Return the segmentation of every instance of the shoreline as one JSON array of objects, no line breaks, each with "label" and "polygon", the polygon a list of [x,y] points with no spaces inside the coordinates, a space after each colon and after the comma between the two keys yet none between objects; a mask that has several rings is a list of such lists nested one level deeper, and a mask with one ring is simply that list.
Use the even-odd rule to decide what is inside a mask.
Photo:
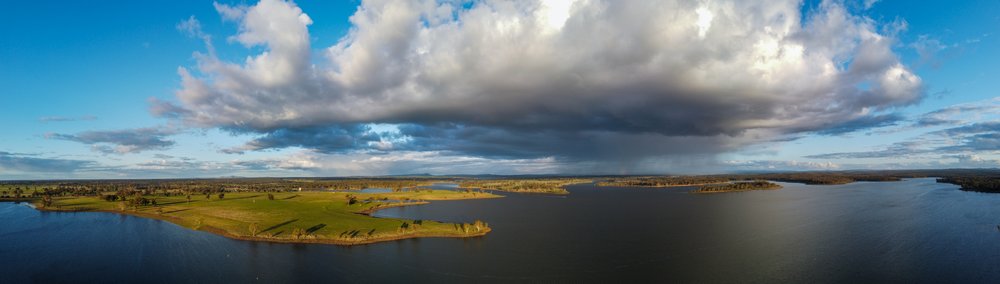
[{"label": "shoreline", "polygon": [[729,193],[745,192],[754,191],[762,191],[779,190],[783,188],[781,187],[777,187],[779,188],[774,188],[752,189],[741,190],[721,191],[700,191],[697,189],[689,191],[688,193],[693,194],[708,194]]},{"label": "shoreline", "polygon": [[562,187],[562,191],[531,191],[533,190],[525,191],[502,190],[500,189],[487,189],[475,187],[458,187],[458,189],[470,189],[481,190],[491,192],[515,193],[524,194],[529,194],[552,195],[568,195],[569,191]]},{"label": "shoreline", "polygon": [[[477,232],[448,234],[437,232],[423,233],[419,231],[415,231],[393,235],[375,236],[366,238],[348,239],[319,238],[309,235],[305,238],[296,239],[288,238],[274,238],[239,235],[234,234],[222,229],[206,225],[194,228],[181,224],[182,219],[176,217],[142,212],[99,209],[88,209],[84,210],[76,209],[43,208],[36,205],[37,199],[8,200],[0,200],[0,202],[25,202],[31,204],[34,209],[43,212],[74,213],[92,212],[107,213],[145,218],[168,222],[188,230],[201,231],[236,240],[260,242],[298,244],[326,244],[347,246],[360,245],[419,238],[468,238],[481,237],[492,231],[490,227],[483,228]],[[430,204],[429,200],[416,202],[402,203],[363,210],[355,213],[368,216],[382,209],[416,205]],[[442,201],[455,200],[488,199],[503,198],[499,197],[468,198],[450,199]]]},{"label": "shoreline", "polygon": [[703,183],[693,184],[673,185],[669,185],[647,186],[623,185],[601,185],[597,184],[596,187],[609,187],[632,188],[663,188],[678,187],[697,186],[712,185],[727,184],[732,182],[721,182],[717,183]]}]

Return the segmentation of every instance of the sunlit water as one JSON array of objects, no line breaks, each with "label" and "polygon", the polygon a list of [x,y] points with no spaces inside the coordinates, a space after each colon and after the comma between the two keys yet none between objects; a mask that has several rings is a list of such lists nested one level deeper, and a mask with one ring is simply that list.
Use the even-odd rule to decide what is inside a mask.
[{"label": "sunlit water", "polygon": [[421,281],[430,282],[620,282],[639,279],[643,282],[926,282],[1000,282],[1000,195],[959,191],[956,186],[935,183],[933,179],[916,179],[900,182],[818,186],[785,184],[782,190],[702,195],[686,193],[692,188],[596,188],[590,185],[574,185],[569,196],[506,194],[507,198],[440,202],[378,211],[377,216],[467,222],[482,218],[495,230],[485,237],[470,239],[418,239],[358,246],[270,244],[231,240],[208,233],[189,230],[166,222],[107,213],[42,213],[22,204],[0,203],[0,283],[36,282],[138,282],[147,283],[180,282],[225,283]]}]

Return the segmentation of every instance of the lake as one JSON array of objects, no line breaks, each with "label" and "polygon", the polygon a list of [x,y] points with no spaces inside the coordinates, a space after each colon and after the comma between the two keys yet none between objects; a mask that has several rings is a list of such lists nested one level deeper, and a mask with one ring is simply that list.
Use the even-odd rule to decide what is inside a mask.
[{"label": "lake", "polygon": [[184,282],[218,283],[247,282],[502,282],[801,282],[837,283],[850,282],[888,282],[925,283],[956,282],[1000,282],[1000,195],[960,191],[955,185],[934,183],[934,179],[913,179],[897,182],[818,186],[783,183],[785,189],[721,194],[689,194],[690,187],[666,188],[629,188],[597,187],[587,184],[569,186],[569,196],[507,194],[505,199],[438,201],[425,205],[384,209],[375,216],[465,222],[482,219],[494,229],[486,237],[467,239],[424,238],[350,247],[327,245],[280,244],[239,241],[180,227],[167,222],[109,213],[39,212],[23,204],[0,202],[0,283],[40,282],[132,282],[155,283]]}]

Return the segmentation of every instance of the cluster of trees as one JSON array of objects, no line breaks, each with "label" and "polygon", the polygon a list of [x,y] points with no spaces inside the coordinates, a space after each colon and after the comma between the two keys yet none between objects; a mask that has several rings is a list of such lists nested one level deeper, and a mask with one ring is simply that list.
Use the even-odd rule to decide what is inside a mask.
[{"label": "cluster of trees", "polygon": [[610,178],[597,184],[603,186],[659,186],[722,183],[736,181],[764,180],[821,185],[844,184],[861,181],[879,182],[898,181],[907,178],[939,177],[938,182],[955,184],[961,186],[962,190],[986,192],[1000,192],[1000,169],[933,169],[931,170],[896,170],[874,171],[835,171],[770,173],[693,176],[647,177],[622,177]]},{"label": "cluster of trees", "polygon": [[216,195],[227,192],[266,192],[270,193],[300,191],[351,190],[359,190],[367,188],[388,188],[398,191],[429,185],[438,182],[450,182],[455,180],[448,178],[348,178],[325,179],[273,178],[231,178],[227,179],[185,179],[163,180],[84,180],[62,181],[0,181],[0,198],[39,198],[47,193],[53,196],[100,196],[108,193],[124,191],[133,192],[140,192],[144,195],[160,195],[164,196],[200,194],[205,195]]},{"label": "cluster of trees", "polygon": [[476,220],[472,223],[461,223],[455,224],[455,229],[462,232],[466,234],[473,233],[477,233],[482,232],[490,228],[488,224],[480,220]]},{"label": "cluster of trees", "polygon": [[354,205],[362,202],[366,204],[374,202],[385,201],[389,201],[389,198],[384,196],[370,196],[367,198],[363,200],[359,200],[358,196],[351,194],[347,194],[345,197],[347,201],[347,205]]},{"label": "cluster of trees", "polygon": [[0,198],[13,198],[11,199],[26,198],[30,196],[31,195],[25,195],[25,190],[24,190],[19,187],[15,187],[11,188],[5,188],[4,190],[0,191]]},{"label": "cluster of trees", "polygon": [[610,186],[633,187],[663,187],[676,186],[697,185],[729,182],[730,178],[715,176],[667,176],[663,177],[649,176],[643,176],[639,177],[630,177],[612,178],[598,183],[598,186]]},{"label": "cluster of trees", "polygon": [[1000,193],[1000,177],[996,176],[974,176],[972,177],[946,177],[937,179],[937,182],[942,183],[948,183],[958,185],[960,186],[962,190],[983,192]]},{"label": "cluster of trees", "polygon": [[625,177],[611,178],[598,183],[599,186],[657,187],[697,185],[727,183],[732,181],[765,180],[799,183],[815,185],[822,185],[845,184],[860,181],[897,181],[907,177],[919,177],[920,175],[914,173],[845,171],[843,172],[803,172],[781,173],[741,174],[719,175],[685,176],[665,176],[661,177],[651,176]]},{"label": "cluster of trees", "polygon": [[734,175],[729,177],[734,180],[759,179],[787,182],[801,183],[815,185],[821,185],[844,184],[860,181],[875,181],[879,182],[888,181],[900,181],[902,177],[890,174],[882,174],[863,172],[800,172],[798,173],[779,173],[748,175]]},{"label": "cluster of trees", "polygon": [[739,191],[762,190],[777,189],[781,188],[781,185],[761,180],[755,180],[757,181],[741,182],[737,182],[722,184],[718,184],[704,185],[692,192],[699,193],[733,192]]},{"label": "cluster of trees", "polygon": [[448,182],[452,179],[411,178],[365,178],[361,179],[339,179],[329,180],[325,179],[317,180],[313,180],[312,183],[317,183],[322,185],[324,189],[331,190],[360,190],[368,188],[388,188],[395,192],[411,189],[423,186],[428,186],[440,182]]},{"label": "cluster of trees", "polygon": [[397,232],[403,233],[408,231],[417,230],[421,227],[422,224],[422,220],[414,220],[412,224],[404,221],[397,230]]},{"label": "cluster of trees", "polygon": [[136,195],[138,196],[135,196],[129,200],[130,204],[134,207],[147,206],[156,206],[157,204],[156,199],[151,198],[147,198],[142,196]]}]

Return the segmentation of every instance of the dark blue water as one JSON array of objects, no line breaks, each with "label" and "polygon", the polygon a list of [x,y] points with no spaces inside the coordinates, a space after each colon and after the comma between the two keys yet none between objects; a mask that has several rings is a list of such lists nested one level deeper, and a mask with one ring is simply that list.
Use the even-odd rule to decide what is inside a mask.
[{"label": "dark blue water", "polygon": [[644,282],[788,282],[999,283],[1000,275],[1000,194],[965,192],[952,185],[934,183],[933,179],[917,179],[901,182],[819,186],[788,184],[782,190],[703,195],[685,193],[691,188],[595,188],[589,185],[572,186],[570,196],[510,195],[501,199],[437,202],[427,205],[386,209],[377,213],[382,216],[469,222],[478,218],[489,222],[494,231],[485,237],[473,239],[419,239],[352,247],[258,243],[233,240],[176,226],[166,222],[106,213],[42,213],[24,205],[0,202],[0,283],[43,282],[132,282],[155,283],[180,282],[222,283],[241,282],[521,282],[619,282],[637,280]]}]

